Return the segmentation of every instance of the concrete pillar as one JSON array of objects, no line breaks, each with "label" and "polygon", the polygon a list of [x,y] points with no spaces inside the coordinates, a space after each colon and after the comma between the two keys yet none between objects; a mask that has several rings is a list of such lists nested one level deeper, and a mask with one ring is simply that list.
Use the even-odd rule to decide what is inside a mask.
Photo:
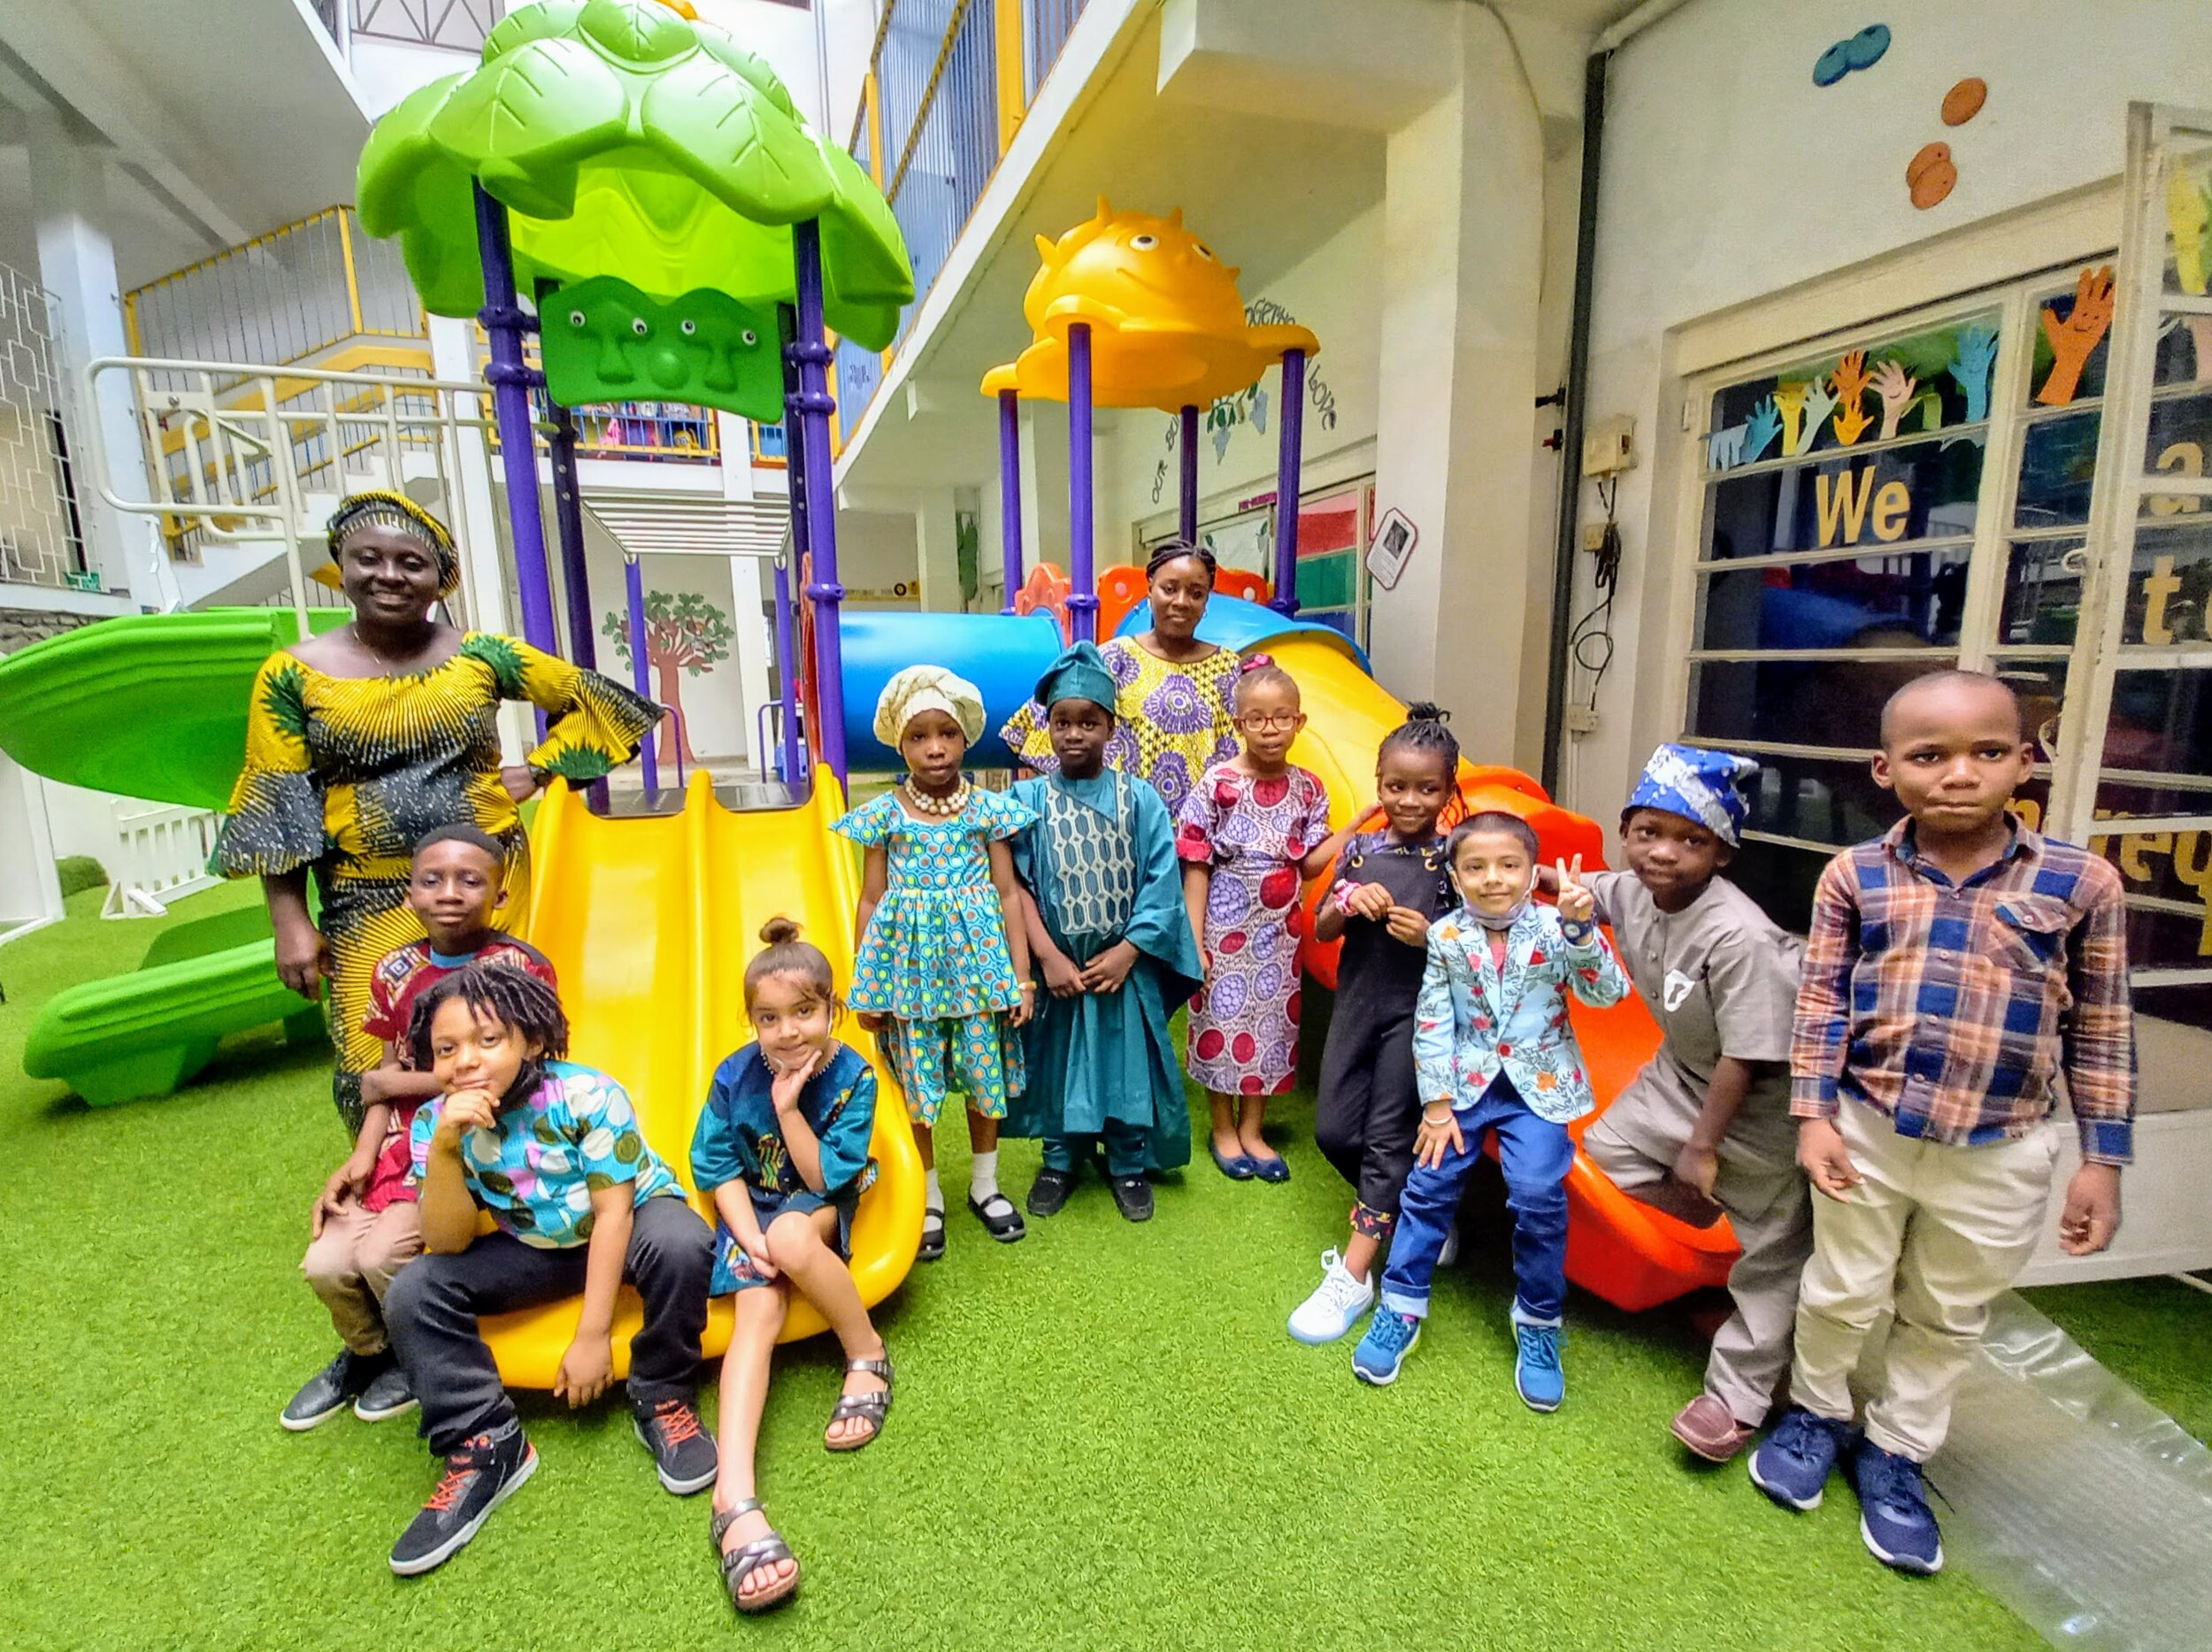
[{"label": "concrete pillar", "polygon": [[1377,511],[1401,510],[1417,530],[1417,546],[1395,588],[1375,591],[1372,634],[1389,642],[1376,657],[1380,680],[1402,698],[1432,697],[1454,710],[1460,738],[1474,759],[1501,761],[1514,756],[1524,649],[1546,643],[1520,634],[1528,584],[1531,464],[1543,218],[1543,146],[1540,120],[1499,19],[1486,9],[1458,8],[1456,85],[1387,138],[1383,244],[1375,261],[1382,297]]},{"label": "concrete pillar", "polygon": [[915,513],[921,609],[929,612],[963,611],[965,604],[959,581],[957,557],[957,506],[954,490],[949,487],[918,489]]},{"label": "concrete pillar", "polygon": [[754,557],[730,557],[733,637],[733,657],[741,713],[744,748],[757,765],[762,761],[760,710],[777,692],[771,668],[771,623],[764,605],[772,589],[772,574],[763,561]]},{"label": "concrete pillar", "polygon": [[153,518],[117,510],[100,496],[101,480],[122,498],[149,499],[144,449],[127,375],[104,374],[96,401],[85,388],[85,372],[93,359],[130,355],[112,242],[108,232],[104,155],[50,113],[28,116],[26,134],[41,284],[55,296],[58,309],[58,368],[67,382],[75,415],[72,434],[96,442],[105,464],[96,470],[88,453],[78,455],[79,503],[89,560],[109,590],[128,590],[142,605],[170,607],[180,601]]},{"label": "concrete pillar", "polygon": [[975,605],[977,611],[989,613],[999,612],[1006,603],[1002,592],[1004,503],[996,475],[979,490],[979,545],[978,557],[978,595]]}]

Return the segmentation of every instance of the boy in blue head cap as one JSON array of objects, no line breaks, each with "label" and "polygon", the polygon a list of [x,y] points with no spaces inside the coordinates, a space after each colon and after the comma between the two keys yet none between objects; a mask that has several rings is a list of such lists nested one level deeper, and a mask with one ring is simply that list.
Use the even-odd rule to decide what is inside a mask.
[{"label": "boy in blue head cap", "polygon": [[1026,1201],[1030,1215],[1047,1218],[1064,1206],[1082,1162],[1102,1139],[1109,1183],[1120,1214],[1133,1222],[1149,1218],[1155,1203],[1145,1173],[1183,1165],[1191,1155],[1188,1108],[1169,1031],[1169,1018],[1202,983],[1203,965],[1187,917],[1172,815],[1152,786],[1105,766],[1105,752],[1115,728],[1116,684],[1098,648],[1086,640],[1064,651],[1036,684],[1058,771],[1016,783],[1010,793],[1036,819],[1010,841],[1033,962],[1045,987],[1025,1034],[1029,1087],[1010,1107],[1006,1133],[1044,1138],[1043,1165]]},{"label": "boy in blue head cap", "polygon": [[1703,1391],[1674,1418],[1671,1432],[1697,1456],[1721,1463],[1740,1452],[1765,1417],[1788,1368],[1800,1279],[1813,1243],[1807,1180],[1796,1164],[1787,1065],[1801,948],[1736,887],[1715,874],[1732,858],[1747,811],[1741,788],[1759,765],[1735,754],[1666,743],[1653,753],[1624,811],[1621,829],[1629,870],[1585,875],[1638,991],[1665,1034],[1652,1059],[1585,1134],[1581,1147],[1595,1166],[1631,1195],[1700,1223],[1725,1211],[1744,1249],[1728,1280],[1735,1311],[1715,1337]]}]

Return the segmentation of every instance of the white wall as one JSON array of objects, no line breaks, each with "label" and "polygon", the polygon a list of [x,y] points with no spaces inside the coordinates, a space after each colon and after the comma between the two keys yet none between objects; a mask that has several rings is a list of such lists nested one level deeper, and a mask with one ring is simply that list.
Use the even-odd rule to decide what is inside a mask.
[{"label": "white wall", "polygon": [[[1812,85],[1811,66],[1824,48],[1873,19],[1863,4],[1817,0],[1778,7],[1762,0],[1696,0],[1624,46],[1613,62],[1604,135],[1589,411],[1634,416],[1646,465],[1623,480],[1619,494],[1625,554],[1616,611],[1618,652],[1601,691],[1598,732],[1571,746],[1563,801],[1602,820],[1614,815],[1651,740],[1670,735],[1650,712],[1673,665],[1655,657],[1671,575],[1644,557],[1654,511],[1647,460],[1659,424],[1679,411],[1662,403],[1668,330],[2117,173],[2123,165],[2124,111],[2131,98],[2212,106],[2212,9],[2199,0],[1957,0],[1886,12],[1893,41],[1881,62],[1824,89]],[[1909,204],[1903,173],[1915,151],[1932,141],[1949,143],[1960,178],[1949,198],[1927,211]],[[1968,75],[1988,82],[1986,107],[1965,127],[1945,128],[1937,113],[1946,89]],[[1820,326],[1842,327],[1871,318],[1837,312]],[[1586,563],[1577,608],[1588,603]]]}]

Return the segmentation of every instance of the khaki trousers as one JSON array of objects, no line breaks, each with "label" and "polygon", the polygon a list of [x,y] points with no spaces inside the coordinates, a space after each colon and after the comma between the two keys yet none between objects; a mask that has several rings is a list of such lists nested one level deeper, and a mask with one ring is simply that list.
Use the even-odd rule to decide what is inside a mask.
[{"label": "khaki trousers", "polygon": [[419,1208],[414,1200],[400,1200],[372,1213],[352,1201],[326,1220],[321,1235],[312,1241],[300,1264],[309,1284],[326,1307],[344,1345],[354,1353],[366,1356],[382,1352],[388,1346],[381,1304],[394,1275],[423,1250]]},{"label": "khaki trousers", "polygon": [[1954,1397],[1985,1327],[1990,1302],[2009,1287],[2035,1249],[2047,1210],[2061,1137],[2048,1119],[2018,1138],[1983,1146],[1953,1146],[1901,1136],[1878,1110],[1846,1099],[1836,1121],[1862,1180],[1845,1203],[1814,1194],[1814,1254],[1803,1274],[1796,1320],[1793,1398],[1819,1416],[1848,1421],[1854,1410],[1849,1382],[1869,1333],[1886,1309],[1894,1307],[1894,1323],[1878,1362],[1864,1421],[1868,1439],[1881,1448],[1924,1463],[1946,1440]]}]

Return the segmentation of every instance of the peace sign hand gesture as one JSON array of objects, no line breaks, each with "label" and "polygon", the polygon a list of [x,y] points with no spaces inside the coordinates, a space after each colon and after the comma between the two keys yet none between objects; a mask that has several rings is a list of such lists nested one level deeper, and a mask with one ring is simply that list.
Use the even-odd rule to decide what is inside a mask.
[{"label": "peace sign hand gesture", "polygon": [[1594,895],[1591,890],[1579,882],[1582,858],[1578,853],[1571,864],[1563,859],[1554,863],[1558,882],[1555,900],[1559,915],[1563,921],[1578,924],[1588,924],[1593,920],[1595,910]]}]

